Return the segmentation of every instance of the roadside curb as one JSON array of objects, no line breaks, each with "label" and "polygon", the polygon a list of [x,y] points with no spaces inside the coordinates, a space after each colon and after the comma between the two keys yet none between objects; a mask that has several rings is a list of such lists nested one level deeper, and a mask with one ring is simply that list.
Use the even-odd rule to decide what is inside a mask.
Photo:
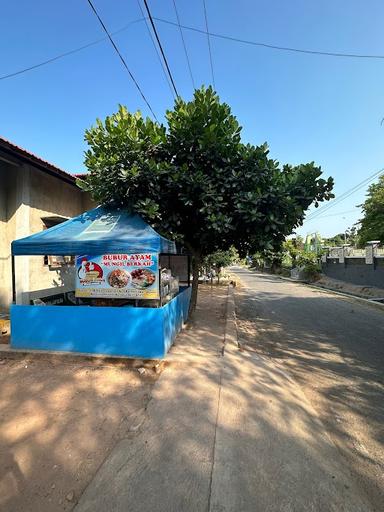
[{"label": "roadside curb", "polygon": [[223,355],[224,356],[226,351],[236,348],[239,349],[238,341],[238,337],[236,316],[234,294],[234,288],[232,285],[228,285],[228,290],[226,312],[226,320],[224,336]]},{"label": "roadside curb", "polygon": [[187,364],[195,363],[199,364],[208,358],[217,360],[223,358],[231,350],[239,348],[236,315],[235,309],[234,286],[229,284],[227,288],[227,294],[225,308],[225,322],[223,339],[221,348],[216,355],[210,354],[208,355],[204,353],[200,354],[185,355],[169,352],[164,360],[167,364],[178,363],[189,363]]},{"label": "roadside curb", "polygon": [[371,299],[363,298],[348,292],[342,292],[335,290],[326,287],[308,283],[304,281],[300,281],[293,279],[275,275],[278,279],[294,283],[295,284],[303,285],[316,290],[323,293],[332,293],[339,296],[357,301],[360,301],[365,304],[375,307],[380,310],[384,311],[384,304],[375,301]]},{"label": "roadside curb", "polygon": [[[290,282],[294,284],[301,285],[314,289],[322,293],[331,293],[349,299],[360,301],[366,305],[369,305],[373,307],[382,311],[384,310],[384,304],[375,301],[371,299],[367,299],[347,292],[342,292],[338,291],[322,286],[314,285],[302,280],[299,280],[274,274],[265,274],[271,276],[284,281]],[[253,273],[259,273],[254,270],[248,268],[249,271]],[[263,272],[259,274],[264,275]]]}]

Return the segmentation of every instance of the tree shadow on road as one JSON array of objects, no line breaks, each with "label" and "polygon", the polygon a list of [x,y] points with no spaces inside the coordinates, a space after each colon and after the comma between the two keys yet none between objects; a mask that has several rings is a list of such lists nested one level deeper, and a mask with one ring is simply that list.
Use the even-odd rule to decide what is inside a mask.
[{"label": "tree shadow on road", "polygon": [[[0,481],[0,510],[13,511],[47,512],[73,509],[74,502],[65,500],[66,487],[61,485],[70,482],[77,500],[99,465],[103,464],[79,504],[79,512],[105,510],[139,512],[158,510],[173,512],[199,512],[207,510],[211,499],[211,510],[219,510],[220,497],[212,491],[218,489],[230,499],[227,510],[258,512],[288,510],[294,500],[296,512],[327,510],[350,512],[343,504],[350,502],[351,487],[357,486],[347,468],[341,469],[335,461],[332,445],[324,435],[323,428],[291,377],[285,373],[285,366],[275,366],[265,371],[262,365],[248,368],[226,358],[224,368],[220,354],[224,327],[224,300],[202,293],[195,317],[195,339],[192,330],[183,332],[176,347],[187,349],[198,339],[202,349],[207,339],[206,360],[202,363],[170,363],[153,390],[153,379],[143,380],[122,363],[102,376],[100,369],[78,364],[74,366],[52,363],[48,378],[43,366],[31,358],[12,362],[5,372],[1,369],[2,391],[0,405],[2,428],[0,436],[0,457],[7,453],[9,470]],[[227,451],[227,458],[215,461],[228,477],[223,486],[213,481],[215,445],[233,447],[235,442],[240,449]],[[219,399],[229,405],[217,428]],[[250,509],[240,500],[253,492],[254,506]],[[303,347],[302,365],[312,357],[311,348]],[[14,494],[7,497],[2,493],[1,485],[14,486]],[[325,490],[332,485],[337,492],[331,505]],[[144,411],[144,423],[138,422],[136,414]],[[225,390],[220,398],[220,383],[225,381]],[[282,325],[275,321],[275,329],[281,333]],[[13,483],[8,481],[12,472]]]},{"label": "tree shadow on road", "polygon": [[[76,512],[86,512],[110,509],[115,511],[146,512],[156,510],[176,512],[231,511],[257,512],[291,510],[302,512],[326,510],[341,512],[367,512],[373,510],[369,506],[351,505],[354,496],[359,495],[358,486],[347,467],[340,467],[337,451],[324,432],[324,428],[296,383],[281,366],[255,359],[246,365],[249,354],[243,353],[222,357],[213,351],[204,361],[184,362],[171,361],[155,388],[148,409],[148,420],[134,442],[127,440],[119,443],[83,496]],[[194,318],[199,331],[181,334],[176,347],[185,347],[197,340],[199,345],[204,345],[203,338],[211,348],[214,341],[221,346],[224,334],[223,323],[214,319],[220,317],[221,302],[200,293],[200,306]]]},{"label": "tree shadow on road", "polygon": [[237,292],[237,310],[239,334],[248,349],[280,362],[302,386],[306,395],[314,406],[332,438],[347,462],[353,466],[366,490],[377,504],[384,502],[384,494],[381,475],[384,467],[384,378],[383,374],[384,352],[384,315],[375,309],[296,285],[279,280],[272,276],[254,276],[255,289],[243,287]]}]

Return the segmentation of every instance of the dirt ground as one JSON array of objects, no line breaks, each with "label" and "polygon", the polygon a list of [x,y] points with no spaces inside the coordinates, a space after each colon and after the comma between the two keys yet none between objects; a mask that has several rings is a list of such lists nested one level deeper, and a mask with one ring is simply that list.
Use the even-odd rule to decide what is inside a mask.
[{"label": "dirt ground", "polygon": [[102,360],[57,356],[5,356],[0,353],[0,461],[0,511],[5,512],[44,512],[69,511],[74,507],[79,497],[116,442],[123,438],[134,437],[139,425],[143,422],[145,410],[151,396],[151,390],[158,377],[153,363],[148,363],[144,374],[140,375],[134,363],[126,360]]},{"label": "dirt ground", "polygon": [[0,308],[0,344],[8,344],[10,341],[10,325],[9,318],[8,314],[3,311]]},{"label": "dirt ground", "polygon": [[[128,438],[134,439],[146,417],[146,408],[151,398],[152,389],[165,365],[155,368],[155,362],[145,362],[146,372],[142,376],[138,371],[143,361],[118,360],[48,355],[28,355],[0,353],[0,512],[59,512],[72,510],[83,492],[101,465],[118,441]],[[172,352],[183,355],[202,352],[215,353],[222,348],[214,332],[219,324],[222,330],[225,324],[224,313],[227,291],[227,286],[200,285],[199,292],[198,315],[208,316],[215,324],[215,330],[208,325],[205,331],[192,320],[187,328],[177,340]],[[196,342],[196,334],[206,334],[204,348]],[[0,336],[0,345],[8,342],[9,336]]]}]

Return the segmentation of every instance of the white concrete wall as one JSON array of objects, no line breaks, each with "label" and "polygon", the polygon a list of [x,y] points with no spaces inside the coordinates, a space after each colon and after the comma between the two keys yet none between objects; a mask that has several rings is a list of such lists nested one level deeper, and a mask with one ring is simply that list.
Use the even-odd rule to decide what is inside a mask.
[{"label": "white concrete wall", "polygon": [[8,173],[8,167],[5,163],[2,167],[0,163],[0,307],[3,305],[8,304],[10,300],[9,293],[9,281],[11,278],[10,255],[8,249],[7,209]]}]

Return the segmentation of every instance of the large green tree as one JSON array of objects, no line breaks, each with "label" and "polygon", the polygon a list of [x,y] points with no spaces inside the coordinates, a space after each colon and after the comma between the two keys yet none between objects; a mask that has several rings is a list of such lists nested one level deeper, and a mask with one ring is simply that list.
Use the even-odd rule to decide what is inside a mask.
[{"label": "large green tree", "polygon": [[368,189],[367,198],[362,207],[364,217],[360,220],[361,224],[358,234],[359,245],[364,246],[368,241],[375,240],[380,240],[381,243],[384,243],[384,174],[379,179],[377,183],[372,184]]},{"label": "large green tree", "polygon": [[225,250],[234,245],[241,254],[262,249],[272,249],[280,247],[286,235],[302,223],[305,212],[310,205],[331,198],[333,178],[321,179],[321,169],[313,163],[280,167],[278,162],[270,158],[267,144],[257,146],[241,143],[241,127],[227,104],[221,103],[216,93],[210,88],[196,90],[192,101],[188,102],[178,98],[173,109],[166,113],[166,126],[158,124],[138,113],[131,113],[124,107],[86,131],[85,137],[89,147],[85,155],[85,164],[89,171],[85,185],[99,203],[126,207],[137,212],[163,234],[180,240],[193,256],[193,287],[191,310],[195,306],[197,294],[197,277],[203,258],[219,249]]}]

